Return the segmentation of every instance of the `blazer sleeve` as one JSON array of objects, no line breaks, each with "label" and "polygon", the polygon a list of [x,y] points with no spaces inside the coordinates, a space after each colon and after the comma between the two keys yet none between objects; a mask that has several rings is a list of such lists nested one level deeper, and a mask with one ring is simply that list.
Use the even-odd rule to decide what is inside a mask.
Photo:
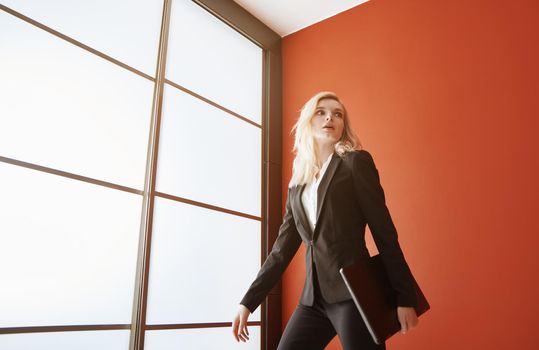
[{"label": "blazer sleeve", "polygon": [[384,192],[380,182],[379,174],[370,153],[365,150],[355,151],[353,162],[353,174],[355,189],[360,206],[366,219],[393,288],[397,293],[397,305],[415,307],[417,303],[412,274],[401,249],[398,239],[398,235],[388,209],[386,205]]},{"label": "blazer sleeve", "polygon": [[289,188],[287,197],[285,214],[275,242],[270,253],[263,264],[255,279],[250,286],[240,303],[247,307],[251,313],[259,306],[270,291],[277,283],[286,268],[297,251],[301,243],[301,238],[296,228],[291,208],[290,199],[290,190]]}]

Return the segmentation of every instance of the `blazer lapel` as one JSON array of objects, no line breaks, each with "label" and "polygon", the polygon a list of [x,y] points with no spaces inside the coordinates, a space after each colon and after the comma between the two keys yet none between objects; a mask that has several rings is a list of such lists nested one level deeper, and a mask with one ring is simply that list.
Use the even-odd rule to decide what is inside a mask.
[{"label": "blazer lapel", "polygon": [[302,201],[301,197],[304,190],[306,186],[305,184],[298,186],[296,193],[296,206],[298,209],[299,220],[307,232],[308,236],[310,237],[314,236],[312,231],[309,223],[307,217]]},{"label": "blazer lapel", "polygon": [[[317,192],[317,202],[316,223],[318,223],[319,218],[324,202],[325,197],[330,183],[341,161],[341,159],[335,152],[330,162],[319,185]],[[319,225],[315,225],[315,232],[313,232],[309,223],[301,198],[306,185],[305,184],[297,186],[295,194],[295,205],[299,217],[298,218],[308,235],[314,239],[314,233],[316,232]]]},{"label": "blazer lapel", "polygon": [[[335,173],[342,159],[334,152],[333,156],[319,185],[317,193],[317,205],[316,222],[318,222],[328,188]],[[317,228],[320,225],[316,225]]]}]

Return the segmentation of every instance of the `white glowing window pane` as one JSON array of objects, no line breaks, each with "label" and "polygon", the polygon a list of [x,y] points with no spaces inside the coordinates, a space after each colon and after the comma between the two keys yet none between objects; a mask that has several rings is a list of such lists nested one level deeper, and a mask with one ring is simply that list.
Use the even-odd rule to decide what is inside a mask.
[{"label": "white glowing window pane", "polygon": [[161,127],[156,190],[162,192],[257,216],[261,214],[261,129],[172,87],[166,85],[164,93],[164,103]]},{"label": "white glowing window pane", "polygon": [[104,331],[84,331],[62,332],[40,333],[12,334],[4,334],[0,335],[0,349],[19,350],[48,350],[52,349],[57,350],[70,350],[74,349],[81,350],[127,350],[129,346],[129,342],[130,330],[106,330]]},{"label": "white glowing window pane", "polygon": [[262,107],[262,64],[263,50],[245,37],[215,17],[192,1],[172,1],[166,74],[166,78],[187,88],[235,112],[260,124]]},{"label": "white glowing window pane", "polygon": [[0,204],[0,274],[1,278],[0,299],[0,327],[96,324],[130,324],[131,320],[142,197],[137,195],[40,172],[0,162],[1,199]]},{"label": "white glowing window pane", "polygon": [[[134,0],[117,0],[113,1],[103,0],[82,1],[60,0],[37,1],[33,0],[3,0],[2,4],[63,34],[147,74],[151,76],[155,76],[162,12],[163,1]],[[15,34],[11,32],[2,31],[4,36]]]},{"label": "white glowing window pane", "polygon": [[[237,311],[239,303],[260,268],[261,244],[260,221],[245,218],[165,199],[157,197],[155,203],[153,226],[147,316],[147,324],[203,323],[230,322],[231,316]],[[260,320],[259,308],[249,319],[255,321]]]},{"label": "white glowing window pane", "polygon": [[0,155],[142,190],[144,181],[152,103],[153,83],[51,35],[0,10],[0,99]]},{"label": "white glowing window pane", "polygon": [[237,342],[233,337],[230,327],[169,330],[164,330],[146,331],[144,349],[147,350],[170,350],[185,349],[208,350],[232,350],[236,349],[257,350],[261,348],[260,331],[260,326],[248,326],[250,336],[248,342]]}]

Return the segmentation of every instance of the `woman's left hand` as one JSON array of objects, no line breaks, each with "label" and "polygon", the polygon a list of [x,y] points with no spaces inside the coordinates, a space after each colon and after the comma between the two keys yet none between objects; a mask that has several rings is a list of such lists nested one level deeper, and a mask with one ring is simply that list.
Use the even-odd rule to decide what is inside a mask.
[{"label": "woman's left hand", "polygon": [[397,309],[398,319],[401,326],[401,333],[404,334],[408,331],[416,327],[418,323],[418,318],[415,309],[412,307],[408,307],[398,306]]}]

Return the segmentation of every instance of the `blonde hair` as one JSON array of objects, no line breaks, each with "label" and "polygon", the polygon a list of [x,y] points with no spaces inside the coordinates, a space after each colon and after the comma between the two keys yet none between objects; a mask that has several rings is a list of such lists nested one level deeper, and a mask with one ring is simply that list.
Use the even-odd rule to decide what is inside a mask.
[{"label": "blonde hair", "polygon": [[348,114],[344,105],[339,99],[335,93],[327,91],[323,91],[317,93],[308,100],[301,109],[299,117],[292,129],[291,133],[295,132],[295,139],[293,149],[295,156],[293,163],[293,173],[290,181],[289,186],[308,184],[314,180],[316,175],[320,169],[319,162],[321,164],[315,143],[311,121],[320,100],[325,99],[333,99],[340,103],[343,109],[344,130],[341,138],[335,145],[335,150],[338,156],[342,157],[348,152],[354,151],[357,147],[362,148],[361,144],[350,126]]}]

